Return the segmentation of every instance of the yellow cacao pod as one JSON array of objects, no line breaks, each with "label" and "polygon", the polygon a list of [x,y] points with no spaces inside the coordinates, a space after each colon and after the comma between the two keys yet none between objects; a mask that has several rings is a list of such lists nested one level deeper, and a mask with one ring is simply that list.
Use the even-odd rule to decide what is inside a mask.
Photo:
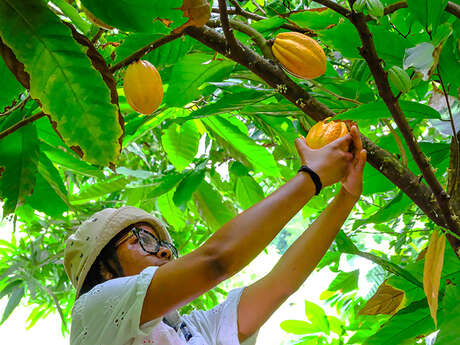
[{"label": "yellow cacao pod", "polygon": [[185,23],[173,31],[177,33],[189,26],[201,27],[206,24],[210,17],[210,6],[208,0],[183,0],[182,6],[179,9],[183,11],[183,17],[189,18],[186,23]]},{"label": "yellow cacao pod", "polygon": [[150,114],[160,106],[163,96],[163,89],[161,77],[156,68],[149,62],[145,60],[140,60],[128,66],[125,74],[123,87],[126,99],[129,105],[136,111],[143,114]]},{"label": "yellow cacao pod", "polygon": [[297,32],[284,32],[277,35],[272,46],[272,51],[274,55],[285,69],[294,76],[305,79],[313,79],[318,77],[325,73],[326,69],[326,57],[324,52],[320,45],[313,39],[307,36]]},{"label": "yellow cacao pod", "polygon": [[308,133],[306,138],[306,142],[309,147],[313,149],[318,149],[345,135],[349,133],[348,124],[344,121],[336,120],[330,121],[330,117],[324,120],[317,123],[310,129]]}]

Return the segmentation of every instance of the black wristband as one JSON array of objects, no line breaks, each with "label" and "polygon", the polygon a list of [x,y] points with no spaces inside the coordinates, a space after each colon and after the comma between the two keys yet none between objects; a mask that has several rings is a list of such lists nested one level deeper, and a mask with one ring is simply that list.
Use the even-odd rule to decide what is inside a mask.
[{"label": "black wristband", "polygon": [[301,171],[309,173],[310,176],[315,185],[316,189],[316,191],[315,195],[318,195],[320,192],[322,188],[322,184],[319,176],[311,169],[307,166],[306,165],[302,165],[298,171],[298,172],[302,172]]}]

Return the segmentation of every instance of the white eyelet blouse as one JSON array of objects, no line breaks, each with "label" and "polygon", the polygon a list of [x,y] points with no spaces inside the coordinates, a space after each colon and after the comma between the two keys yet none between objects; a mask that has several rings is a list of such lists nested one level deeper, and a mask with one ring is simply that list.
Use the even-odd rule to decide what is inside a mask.
[{"label": "white eyelet blouse", "polygon": [[[176,309],[164,316],[168,319],[165,324],[162,316],[139,326],[143,301],[148,287],[158,267],[152,266],[145,269],[138,275],[113,279],[96,286],[90,291],[82,296],[75,302],[72,312],[72,319],[70,345],[142,345],[146,344],[169,345],[255,345],[258,331],[240,344],[238,339],[237,316],[237,308],[243,288],[234,289],[230,291],[225,301],[208,311],[196,310],[187,315],[180,316]],[[193,335],[187,339],[180,327],[181,325]],[[178,332],[170,326],[177,325]]]}]

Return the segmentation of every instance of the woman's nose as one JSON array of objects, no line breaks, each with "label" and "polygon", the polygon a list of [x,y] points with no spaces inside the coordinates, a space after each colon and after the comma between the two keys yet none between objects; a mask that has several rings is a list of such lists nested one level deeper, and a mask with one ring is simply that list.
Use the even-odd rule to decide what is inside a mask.
[{"label": "woman's nose", "polygon": [[171,256],[172,254],[170,249],[160,246],[160,248],[157,254],[158,257],[162,258],[166,258],[171,259]]}]

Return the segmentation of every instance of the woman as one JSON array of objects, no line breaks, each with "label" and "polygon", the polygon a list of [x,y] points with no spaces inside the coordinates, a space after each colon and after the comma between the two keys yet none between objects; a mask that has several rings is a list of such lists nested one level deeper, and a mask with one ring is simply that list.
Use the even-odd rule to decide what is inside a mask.
[{"label": "woman", "polygon": [[[212,235],[202,246],[182,257],[178,257],[170,236],[160,221],[142,210],[132,207],[100,211],[83,223],[66,242],[65,263],[66,270],[77,291],[77,298],[72,313],[71,345],[83,344],[100,345],[172,344],[219,345],[255,344],[258,330],[274,311],[293,293],[298,289],[315,267],[328,248],[362,192],[362,173],[366,158],[357,127],[353,126],[349,134],[316,151],[308,148],[303,138],[297,139],[295,144],[303,166],[307,166],[288,182],[262,201],[235,217]],[[232,290],[225,301],[209,311],[198,310],[181,317],[176,310],[238,272],[254,259],[272,240],[290,219],[322,188],[339,181],[343,184],[336,197],[309,228],[292,244],[269,274],[245,288]],[[352,153],[347,151],[352,143]]]}]

